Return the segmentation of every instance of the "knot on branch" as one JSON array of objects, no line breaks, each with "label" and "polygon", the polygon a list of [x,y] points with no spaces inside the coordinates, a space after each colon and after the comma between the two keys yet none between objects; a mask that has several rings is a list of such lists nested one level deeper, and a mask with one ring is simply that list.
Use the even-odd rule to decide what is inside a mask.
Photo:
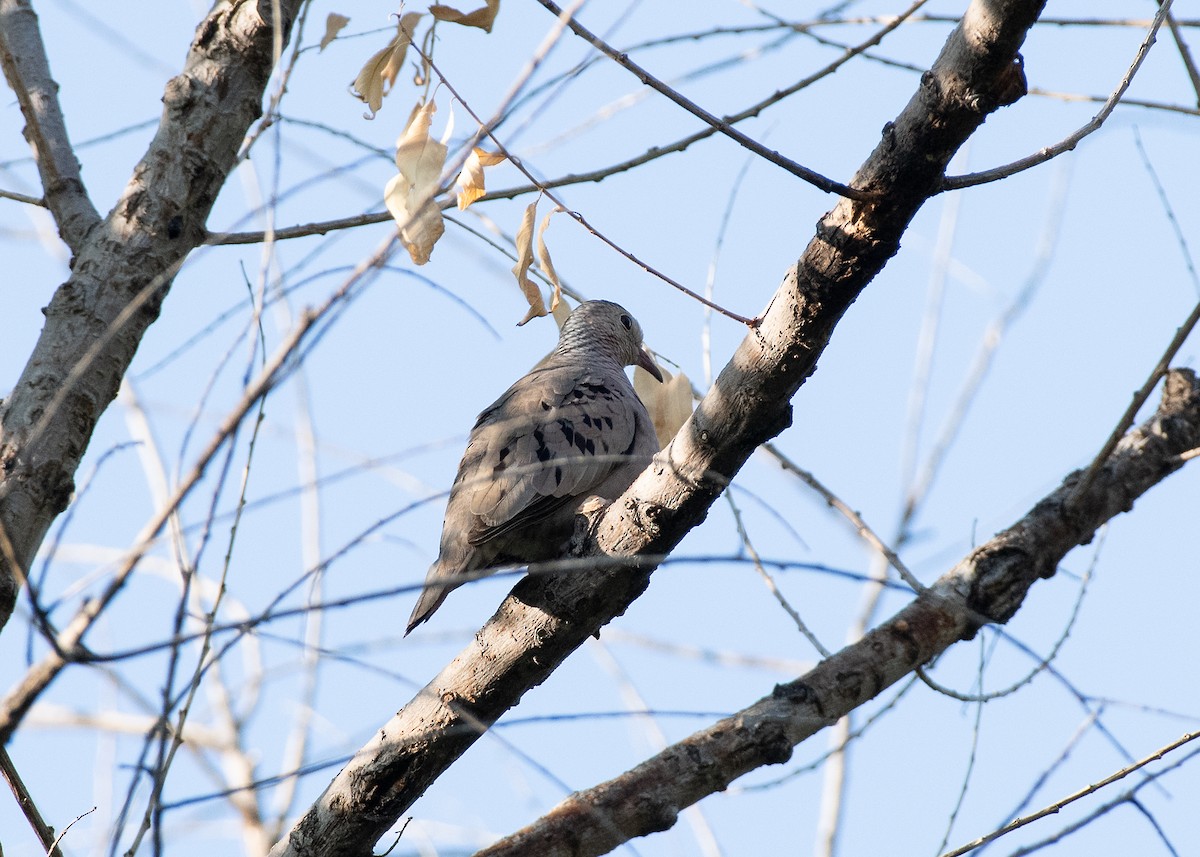
[{"label": "knot on branch", "polygon": [[1045,574],[1031,556],[1019,546],[1014,544],[1001,544],[980,548],[966,561],[974,566],[969,592],[967,596],[967,607],[976,614],[990,621],[1002,624],[1012,617],[1020,606],[1026,591],[1038,578],[1052,576],[1056,564],[1050,567],[1050,574]]},{"label": "knot on branch", "polygon": [[775,685],[771,695],[773,699],[784,701],[797,705],[806,703],[810,701],[815,701],[815,693],[807,683],[801,680],[797,680]]},{"label": "knot on branch", "polygon": [[1002,70],[995,84],[994,96],[996,100],[996,107],[1003,107],[1011,105],[1027,94],[1028,86],[1023,65],[1023,57],[1018,53],[1014,58],[1013,62]]},{"label": "knot on branch", "polygon": [[1166,373],[1159,412],[1161,416],[1155,427],[1156,433],[1160,434],[1175,446],[1187,449],[1200,447],[1200,420],[1195,416],[1200,410],[1200,380],[1192,369],[1174,369]]},{"label": "knot on branch", "polygon": [[652,795],[641,796],[637,801],[637,813],[640,823],[638,832],[650,833],[666,831],[675,825],[680,809],[671,802]]},{"label": "knot on branch", "polygon": [[580,557],[587,555],[591,546],[595,543],[596,532],[605,510],[612,504],[597,495],[588,498],[579,506],[574,521],[574,530],[570,540],[567,552],[569,556]]}]

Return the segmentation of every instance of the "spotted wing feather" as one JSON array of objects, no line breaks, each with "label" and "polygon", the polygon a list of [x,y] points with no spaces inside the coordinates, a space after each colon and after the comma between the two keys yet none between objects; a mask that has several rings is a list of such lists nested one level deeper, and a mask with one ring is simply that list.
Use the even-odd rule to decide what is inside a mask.
[{"label": "spotted wing feather", "polygon": [[471,439],[471,468],[476,486],[463,497],[475,519],[468,540],[477,546],[553,513],[566,503],[588,495],[617,469],[631,463],[619,456],[630,452],[639,426],[639,417],[632,409],[645,413],[623,373],[618,377],[598,372],[580,372],[578,367],[546,368],[529,377],[533,382],[512,388],[481,416]]}]

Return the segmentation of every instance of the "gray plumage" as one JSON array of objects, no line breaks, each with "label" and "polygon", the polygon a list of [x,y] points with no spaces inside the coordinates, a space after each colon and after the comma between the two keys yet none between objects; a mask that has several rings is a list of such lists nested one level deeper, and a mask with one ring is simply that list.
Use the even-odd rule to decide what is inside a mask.
[{"label": "gray plumage", "polygon": [[559,557],[571,537],[578,505],[592,495],[611,500],[620,495],[647,464],[659,445],[649,416],[623,369],[637,363],[661,381],[661,374],[643,345],[641,327],[623,307],[608,301],[588,301],[576,308],[564,323],[557,347],[478,416],[449,496],[438,559],[432,564],[405,633],[427,620],[465,575],[476,575],[499,566],[542,561]]}]

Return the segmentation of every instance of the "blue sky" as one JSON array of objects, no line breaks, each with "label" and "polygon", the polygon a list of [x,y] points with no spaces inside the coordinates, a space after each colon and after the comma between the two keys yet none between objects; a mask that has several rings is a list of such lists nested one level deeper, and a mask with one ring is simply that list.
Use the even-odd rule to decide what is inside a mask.
[{"label": "blue sky", "polygon": [[[1098,450],[1200,294],[1174,226],[1195,246],[1200,214],[1195,154],[1197,98],[1170,35],[1161,32],[1128,97],[1184,107],[1192,113],[1123,105],[1072,153],[1003,181],[931,199],[906,233],[900,252],[845,316],[777,445],[892,539],[912,469],[935,447],[987,329],[1032,285],[916,518],[904,560],[926,582],[1016,518]],[[459,213],[424,268],[400,258],[336,317],[289,381],[271,395],[253,453],[241,433],[206,542],[204,524],[218,480],[215,468],[181,511],[182,538],[207,581],[221,574],[240,475],[249,457],[248,507],[233,542],[223,618],[258,615],[287,586],[286,606],[302,606],[314,558],[331,559],[319,598],[367,598],[322,614],[322,665],[306,762],[334,765],[300,780],[293,813],[320,792],[338,765],[460,649],[508,591],[510,577],[458,589],[426,628],[401,642],[405,616],[436,548],[445,494],[474,415],[554,344],[550,320],[514,327],[525,311],[499,244],[515,233],[525,197]],[[1200,483],[1194,462],[1150,492],[1091,545],[1073,552],[1006,628],[954,648],[931,671],[939,682],[969,692],[998,689],[1028,673],[1070,629],[1053,665],[1020,691],[977,708],[914,685],[854,747],[842,853],[935,853],[967,780],[948,843],[953,846],[1092,783],[1194,728],[1200,708],[1195,651]],[[571,790],[592,786],[803,672],[818,656],[746,561],[730,505],[722,500],[657,573],[647,594],[536,691],[424,795],[397,853],[458,853],[533,821]],[[65,620],[155,509],[155,469],[185,474],[261,359],[253,340],[277,347],[300,308],[320,303],[392,228],[381,224],[262,246],[203,248],[192,255],[137,355],[130,394],[105,414],[79,474],[79,494],[42,584]],[[744,316],[760,311],[834,200],[716,137],[642,168],[560,191],[598,230],[653,266]],[[305,41],[315,43],[331,10],[353,17],[343,40],[298,62],[282,113],[220,195],[210,229],[261,229],[266,198],[276,227],[379,211],[393,146],[419,90],[403,81],[372,122],[346,90],[362,62],[389,39],[389,5],[314,5]],[[164,83],[178,70],[202,8],[196,4],[54,3],[38,6],[68,125],[97,208],[113,205],[153,131]],[[73,668],[51,689],[9,750],[56,828],[97,805],[64,841],[69,854],[105,852],[167,670],[159,651],[95,668]],[[238,824],[213,768],[251,762],[258,779],[287,768],[287,736],[306,699],[301,621],[272,620],[221,659],[228,701],[207,681],[191,718],[217,746],[224,705],[246,717],[244,755],[180,755],[166,789],[168,854],[239,848]],[[731,493],[758,554],[784,563],[774,581],[827,648],[839,648],[861,607],[861,582],[873,559],[848,524],[762,453],[744,467]],[[900,28],[876,53],[893,65],[860,59],[743,125],[745,132],[831,178],[846,181],[917,86],[917,73],[934,59],[950,25],[925,21]],[[698,122],[650,94],[624,71],[600,62],[555,93],[524,99],[499,134],[542,178],[595,169],[688,135]],[[706,357],[719,370],[745,332],[645,273],[560,214],[546,235],[560,275],[581,294],[620,301],[639,317],[651,346],[704,387]],[[810,851],[823,781],[803,768],[827,749],[821,737],[800,746],[789,764],[750,774],[667,833],[633,843],[638,855]],[[839,55],[807,38],[754,29],[637,50],[636,59],[715,113],[735,112]],[[46,214],[0,199],[0,240],[7,273],[0,366],[11,387],[31,350],[51,291],[69,275]],[[554,21],[538,4],[507,2],[492,34],[442,26],[434,60],[476,112],[489,116]],[[1044,93],[1107,96],[1129,66],[1145,28],[1038,25],[1023,50],[1029,84]],[[1097,112],[1096,102],[1033,94],[991,116],[951,166],[960,173],[1001,165],[1063,139]],[[180,592],[170,546],[161,544],[89,639],[95,651],[119,653],[166,637]],[[585,4],[582,20],[623,48],[668,35],[767,23],[751,5],[715,1],[680,6]],[[1054,846],[1055,855],[1167,852],[1143,815],[1126,805]],[[1138,795],[1179,854],[1200,849],[1193,813],[1200,775],[1187,765]],[[11,94],[0,133],[0,189],[39,193]],[[0,637],[0,686],[10,687],[45,649],[16,618]],[[1154,4],[1050,3],[1046,16],[1145,19]],[[0,799],[0,831],[8,857],[38,852],[12,801]],[[1113,797],[1120,784],[999,846],[1038,841]],[[564,37],[531,82],[549,82],[590,54],[583,42]],[[820,34],[853,44],[879,24],[822,27]],[[911,414],[923,348],[931,348],[919,426]],[[264,282],[273,300],[256,332],[248,308]],[[489,188],[525,183],[507,164],[489,174]],[[811,19],[820,7],[779,3],[775,13]],[[884,4],[853,4],[851,16],[895,14]],[[464,110],[454,107],[456,142],[474,130]],[[1175,363],[1196,368],[1197,338],[1190,338]],[[880,619],[907,602],[898,591],[884,596]],[[301,493],[309,467],[322,479],[318,495]],[[142,784],[129,804],[138,818],[148,797]],[[960,15],[963,5],[944,2],[926,13]],[[442,89],[435,135],[452,110]],[[893,689],[863,711],[860,722],[894,698]]]}]

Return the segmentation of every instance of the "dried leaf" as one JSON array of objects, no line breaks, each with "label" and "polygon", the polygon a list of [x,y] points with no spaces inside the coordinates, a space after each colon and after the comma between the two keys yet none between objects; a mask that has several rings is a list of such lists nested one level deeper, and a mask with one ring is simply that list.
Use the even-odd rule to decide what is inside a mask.
[{"label": "dried leaf", "polygon": [[692,413],[693,400],[690,380],[681,371],[676,377],[660,367],[664,380],[661,384],[640,366],[634,369],[634,389],[648,411],[653,423],[660,447],[665,447]]},{"label": "dried leaf", "polygon": [[401,236],[415,264],[420,265],[428,262],[433,246],[445,231],[440,207],[432,200],[438,189],[448,150],[444,144],[430,138],[430,127],[437,103],[431,101],[414,112],[408,125],[398,141],[395,159],[399,173],[388,184],[385,190],[385,204],[400,228]]},{"label": "dried leaf", "polygon": [[350,18],[340,14],[331,12],[327,16],[325,33],[319,44],[319,51],[323,51],[337,36],[342,29],[349,23]]},{"label": "dried leaf", "polygon": [[540,267],[553,287],[551,298],[551,310],[556,309],[562,299],[562,288],[544,240],[544,234],[549,224],[551,217],[561,209],[557,208],[547,214],[539,227],[537,239],[537,253]]},{"label": "dried leaf", "polygon": [[536,214],[537,199],[525,209],[516,241],[517,261],[512,270],[523,293],[530,306],[529,310],[518,326],[523,325],[534,318],[548,315],[540,289],[528,276],[528,270],[533,260],[533,227]]},{"label": "dried leaf", "polygon": [[553,307],[552,314],[557,324],[560,332],[572,310],[565,298],[559,301],[557,305]]},{"label": "dried leaf", "polygon": [[422,13],[411,12],[402,16],[397,28],[397,34],[389,45],[372,56],[363,67],[352,84],[352,93],[369,106],[368,118],[373,118],[382,106],[382,100],[391,90],[397,76],[403,65],[405,56]]},{"label": "dried leaf", "polygon": [[439,20],[482,29],[490,34],[495,19],[499,10],[500,0],[485,0],[486,5],[468,13],[464,13],[450,6],[438,4],[429,7],[429,13]]},{"label": "dried leaf", "polygon": [[505,160],[506,156],[499,152],[489,152],[476,146],[468,157],[456,182],[460,188],[457,204],[459,209],[463,210],[485,194],[484,168],[498,164]]}]

